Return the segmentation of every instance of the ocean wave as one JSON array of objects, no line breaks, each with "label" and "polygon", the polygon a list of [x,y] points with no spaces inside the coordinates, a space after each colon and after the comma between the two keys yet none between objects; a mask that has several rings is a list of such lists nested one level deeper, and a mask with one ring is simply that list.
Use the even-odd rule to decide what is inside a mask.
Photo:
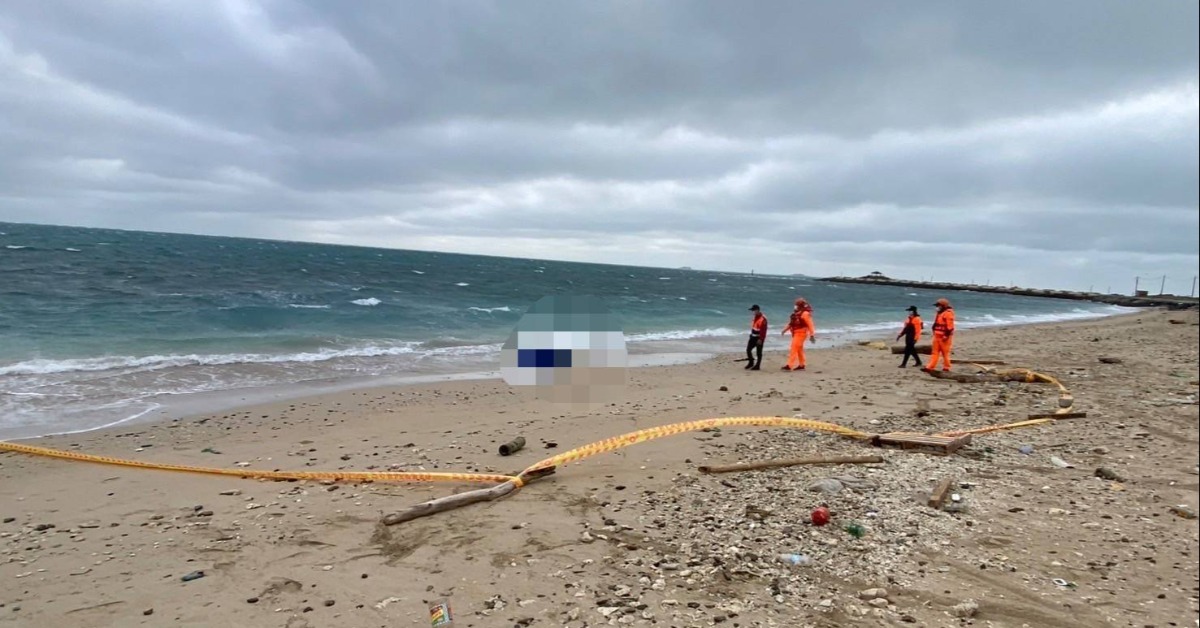
[{"label": "ocean wave", "polygon": [[423,271],[416,270],[412,270],[410,271],[414,274],[420,275],[424,275],[426,273]]},{"label": "ocean wave", "polygon": [[55,360],[38,359],[21,362],[0,368],[0,375],[42,375],[78,372],[97,372],[115,370],[146,371],[189,366],[220,366],[240,364],[279,364],[293,362],[312,363],[344,358],[397,356],[417,353],[416,343],[403,343],[396,345],[371,345],[341,349],[327,349],[318,351],[284,354],[207,354],[131,356],[120,356]]},{"label": "ocean wave", "polygon": [[70,252],[81,252],[81,249],[68,247],[63,250]]},{"label": "ocean wave", "polygon": [[299,304],[295,304],[289,303],[287,307],[297,309],[329,309],[332,307],[329,305],[317,305]]},{"label": "ocean wave", "polygon": [[363,306],[376,306],[382,303],[379,299],[372,297],[368,298],[358,299],[351,301],[352,304]]},{"label": "ocean wave", "polygon": [[462,287],[466,287],[470,285],[469,283],[463,282],[459,282],[454,284],[456,286]]},{"label": "ocean wave", "polygon": [[727,328],[710,328],[708,329],[676,330],[626,335],[627,342],[638,342],[684,340],[715,337],[728,337],[741,335],[742,332]]},{"label": "ocean wave", "polygon": [[20,245],[6,245],[5,247],[6,249],[15,250],[20,250],[29,248],[28,246]]},{"label": "ocean wave", "polygon": [[508,306],[501,306],[489,308],[483,307],[476,307],[472,306],[467,308],[468,310],[487,313],[502,312],[512,312],[512,309]]}]

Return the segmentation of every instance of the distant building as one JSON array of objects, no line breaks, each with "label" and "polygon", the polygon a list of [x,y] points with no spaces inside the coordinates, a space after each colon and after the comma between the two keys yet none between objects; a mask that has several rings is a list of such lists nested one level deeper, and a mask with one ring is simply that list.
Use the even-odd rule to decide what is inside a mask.
[{"label": "distant building", "polygon": [[890,281],[891,279],[885,275],[878,271],[873,271],[867,275],[860,278],[865,280],[884,281]]}]

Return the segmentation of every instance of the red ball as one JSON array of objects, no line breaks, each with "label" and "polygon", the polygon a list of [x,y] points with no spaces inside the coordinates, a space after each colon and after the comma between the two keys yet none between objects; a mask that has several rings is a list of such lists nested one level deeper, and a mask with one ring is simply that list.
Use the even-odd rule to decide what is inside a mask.
[{"label": "red ball", "polygon": [[830,512],[826,507],[822,506],[812,511],[811,516],[812,525],[821,526],[828,524],[830,520]]}]

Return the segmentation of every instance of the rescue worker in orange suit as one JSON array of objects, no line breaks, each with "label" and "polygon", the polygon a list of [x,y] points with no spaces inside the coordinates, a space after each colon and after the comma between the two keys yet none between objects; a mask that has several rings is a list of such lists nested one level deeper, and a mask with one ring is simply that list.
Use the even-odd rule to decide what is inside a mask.
[{"label": "rescue worker in orange suit", "polygon": [[953,338],[955,327],[955,316],[953,308],[947,299],[943,298],[936,301],[937,312],[932,329],[933,333],[932,352],[928,367],[922,370],[932,371],[937,368],[939,360],[943,360],[942,371],[947,372],[951,370],[951,354]]},{"label": "rescue worker in orange suit", "polygon": [[910,357],[914,360],[914,367],[922,367],[922,362],[916,350],[916,344],[920,339],[923,328],[923,322],[919,315],[918,310],[916,306],[910,306],[906,309],[909,313],[901,332],[896,338],[898,341],[902,336],[905,341],[903,362],[898,368],[906,368]]},{"label": "rescue worker in orange suit", "polygon": [[806,367],[806,361],[804,351],[804,343],[806,339],[816,343],[815,329],[811,315],[812,309],[809,303],[803,298],[798,298],[795,302],[794,309],[788,324],[780,335],[791,333],[792,338],[788,363],[782,367],[782,370],[803,371]]},{"label": "rescue worker in orange suit", "polygon": [[[746,351],[748,362],[745,369],[752,370],[760,370],[762,359],[763,347],[767,333],[768,327],[768,322],[759,305],[755,304],[748,309],[754,313],[751,323],[751,329]],[[756,362],[754,352],[758,353]]]}]

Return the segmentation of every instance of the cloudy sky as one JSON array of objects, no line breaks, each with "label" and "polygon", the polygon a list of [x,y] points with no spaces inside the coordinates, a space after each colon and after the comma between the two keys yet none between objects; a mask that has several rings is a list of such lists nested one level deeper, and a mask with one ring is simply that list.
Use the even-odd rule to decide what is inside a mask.
[{"label": "cloudy sky", "polygon": [[1195,0],[1010,2],[484,2],[312,2],[235,0],[71,2],[20,0],[0,3],[0,220],[258,237],[557,259],[819,275],[882,272],[905,277],[1128,291],[1135,275],[1168,275],[1168,289],[1187,292],[1200,260],[1198,5]]}]

